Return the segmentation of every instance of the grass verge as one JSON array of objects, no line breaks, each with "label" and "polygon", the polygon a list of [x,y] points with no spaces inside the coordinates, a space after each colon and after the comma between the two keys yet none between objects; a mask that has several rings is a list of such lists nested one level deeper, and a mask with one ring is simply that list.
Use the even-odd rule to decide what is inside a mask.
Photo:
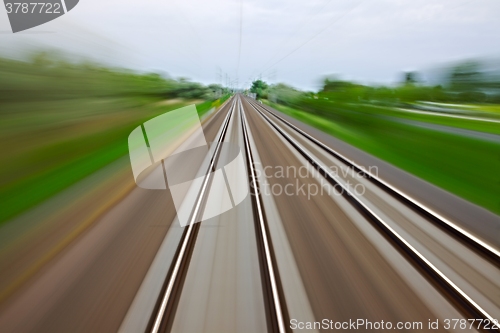
[{"label": "grass verge", "polygon": [[[140,98],[103,99],[101,98],[28,103],[17,102],[8,108],[14,111],[4,115],[1,136],[4,153],[0,158],[0,172],[3,176],[0,192],[2,199],[0,214],[0,224],[5,223],[17,215],[61,191],[128,153],[127,139],[130,132],[141,123],[166,112],[188,105],[190,101],[179,101],[173,104],[161,105],[156,98]],[[203,102],[197,105],[197,110],[200,116],[216,105],[220,105],[220,100]],[[37,108],[37,113],[33,114],[33,107]]]},{"label": "grass verge", "polygon": [[[336,105],[326,102],[308,101],[301,105],[291,107],[265,102],[278,110],[303,122],[313,126],[440,187],[500,215],[500,173],[500,144],[420,127],[396,121],[387,115],[390,110],[381,113],[361,107],[356,108],[348,105]],[[455,123],[445,123],[449,126]]]}]

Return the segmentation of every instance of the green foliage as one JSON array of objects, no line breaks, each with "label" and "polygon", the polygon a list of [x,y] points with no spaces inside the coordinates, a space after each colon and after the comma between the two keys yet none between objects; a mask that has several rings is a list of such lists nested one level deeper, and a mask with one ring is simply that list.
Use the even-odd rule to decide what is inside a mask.
[{"label": "green foliage", "polygon": [[209,99],[196,107],[201,115],[213,106],[213,92],[208,87],[183,79],[175,80],[152,73],[136,73],[127,70],[107,68],[101,65],[87,62],[73,63],[56,54],[39,52],[27,61],[20,61],[0,58],[0,149],[2,153],[0,157],[0,194],[2,198],[0,210],[0,223],[37,204],[128,153],[127,138],[132,130],[145,121],[163,113],[189,104],[192,99]]},{"label": "green foliage", "polygon": [[411,72],[405,72],[404,75],[404,84],[407,85],[413,85],[418,83],[419,81],[418,74],[419,73],[410,71]]},{"label": "green foliage", "polygon": [[322,88],[317,96],[321,99],[326,99],[339,102],[358,102],[362,101],[376,104],[397,106],[420,101],[456,103],[500,103],[500,73],[490,69],[486,69],[486,65],[478,61],[465,61],[447,69],[443,85],[431,86],[425,85],[420,81],[419,74],[415,72],[408,72],[404,73],[402,84],[394,87],[374,86],[367,86],[330,77],[324,80]]},{"label": "green foliage", "polygon": [[268,88],[268,84],[261,80],[257,80],[253,82],[252,81],[252,85],[249,91],[256,94],[258,99],[267,97],[267,94],[266,89]]},{"label": "green foliage", "polygon": [[267,91],[268,99],[274,102],[285,104],[293,104],[302,97],[303,93],[299,91],[294,88],[283,83],[279,83],[268,87]]},{"label": "green foliage", "polygon": [[[491,157],[499,155],[500,145],[492,140],[482,140],[476,136],[463,134],[462,129],[488,135],[500,135],[500,129],[497,123],[443,115],[443,112],[477,112],[474,116],[481,117],[488,113],[488,117],[499,118],[498,105],[491,103],[500,103],[500,72],[486,70],[481,63],[468,61],[449,68],[443,85],[427,86],[420,82],[416,72],[405,73],[399,86],[367,86],[330,77],[324,80],[322,89],[317,93],[302,93],[289,87],[272,86],[268,88],[269,99],[276,108],[298,119],[314,126],[376,156],[500,215],[499,189],[497,171],[500,167],[500,160]],[[430,105],[439,113],[415,113],[405,111],[410,108],[419,108]],[[446,103],[441,106],[422,102]],[[293,91],[292,98],[286,97]]]},{"label": "green foliage", "polygon": [[226,95],[230,94],[230,90],[226,87],[221,86],[223,85],[217,84],[210,84],[209,86],[208,84],[208,89],[213,93],[216,98],[219,98]]},{"label": "green foliage", "polygon": [[321,91],[326,92],[345,92],[349,90],[353,89],[359,86],[359,85],[347,81],[343,81],[335,78],[326,78],[324,81],[323,90]]},{"label": "green foliage", "polygon": [[169,78],[165,78],[155,73],[137,73],[122,69],[111,69],[95,63],[72,63],[55,54],[42,52],[33,56],[29,62],[4,59],[0,59],[0,102],[16,101],[21,99],[44,100],[86,97],[125,96],[129,97],[138,96],[149,96],[159,98],[174,98],[207,99],[212,98],[212,91],[207,87],[183,78],[176,80]]},{"label": "green foliage", "polygon": [[204,99],[208,99],[213,97],[212,91],[208,88],[199,83],[191,82],[184,78],[180,78],[177,83],[177,85],[167,92],[166,95],[168,97],[176,97],[190,99],[194,99],[199,98]]},{"label": "green foliage", "polygon": [[[272,105],[281,111],[330,134],[428,181],[494,212],[500,215],[499,189],[497,172],[500,168],[500,160],[491,157],[499,154],[500,147],[498,143],[488,142],[465,136],[461,136],[416,126],[406,121],[400,121],[389,112],[385,112],[381,109],[364,107],[360,105],[337,105],[324,100],[314,100],[308,99],[293,108],[277,105]],[[469,119],[452,125],[464,127],[475,127],[478,131],[483,124],[470,124]],[[491,126],[488,130],[496,133],[500,131]]]},{"label": "green foliage", "polygon": [[454,67],[449,75],[449,83],[452,90],[461,91],[474,91],[479,88],[484,81],[485,81],[483,75],[480,70],[480,64],[475,61],[467,61]]}]

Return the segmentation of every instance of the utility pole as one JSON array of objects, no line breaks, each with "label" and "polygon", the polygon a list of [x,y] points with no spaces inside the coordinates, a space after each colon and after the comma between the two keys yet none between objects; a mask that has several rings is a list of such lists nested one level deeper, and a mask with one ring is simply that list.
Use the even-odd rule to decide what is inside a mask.
[{"label": "utility pole", "polygon": [[277,71],[275,68],[270,74],[269,76],[269,80],[271,81],[275,81],[276,79],[277,73],[276,75]]},{"label": "utility pole", "polygon": [[216,82],[218,82],[221,86],[222,84],[222,73],[221,68],[217,66],[216,69],[216,77],[217,75]]}]

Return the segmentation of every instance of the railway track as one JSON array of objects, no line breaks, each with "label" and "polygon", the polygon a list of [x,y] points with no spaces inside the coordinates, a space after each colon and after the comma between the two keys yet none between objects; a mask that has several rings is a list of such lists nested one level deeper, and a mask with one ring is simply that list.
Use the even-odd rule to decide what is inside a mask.
[{"label": "railway track", "polygon": [[[423,205],[379,178],[365,171],[359,166],[323,143],[298,128],[266,107],[248,99],[248,104],[274,129],[308,162],[336,189],[341,188],[341,195],[369,221],[400,251],[450,300],[467,318],[480,322],[487,322],[492,323],[489,328],[475,326],[482,331],[500,331],[500,326],[494,324],[497,319],[489,313],[452,280],[401,235],[375,211],[355,194],[351,189],[347,187],[315,156],[301,145],[298,141],[282,128],[283,125],[297,133],[349,167],[363,174],[364,177],[426,217],[446,230],[455,237],[466,243],[469,247],[485,256],[495,267],[499,267],[500,252],[439,214]],[[279,121],[279,126],[271,117]]]},{"label": "railway track", "polygon": [[201,223],[196,223],[202,216],[207,197],[207,190],[210,186],[220,153],[221,147],[228,130],[229,123],[236,113],[240,113],[241,127],[245,145],[241,148],[245,151],[248,180],[251,185],[251,198],[254,217],[259,265],[261,271],[262,289],[266,311],[267,327],[269,332],[284,333],[290,331],[285,324],[286,310],[282,301],[283,293],[280,286],[278,273],[268,229],[266,217],[261,198],[258,190],[259,184],[253,167],[254,163],[248,136],[248,129],[239,95],[232,98],[230,109],[223,123],[221,131],[217,139],[215,148],[193,210],[189,219],[189,223],[183,233],[173,261],[146,331],[152,333],[167,332],[171,331],[178,303],[180,298]]},{"label": "railway track", "polygon": [[393,196],[446,230],[467,243],[470,247],[486,256],[500,267],[500,251],[469,232],[444,216],[420,202],[416,199],[405,193],[373,174],[365,170],[357,164],[319,140],[315,138],[272,111],[267,106],[254,103],[253,107],[259,107],[277,119],[283,124],[308,140],[312,142],[329,154],[357,172],[377,186]]},{"label": "railway track", "polygon": [[234,100],[222,126],[222,130],[219,135],[216,142],[216,147],[210,161],[208,169],[195,202],[195,205],[191,213],[188,224],[184,231],[171,268],[170,268],[164,289],[148,326],[147,331],[154,333],[163,332],[168,332],[172,325],[177,305],[189,265],[190,258],[195,244],[197,235],[200,227],[200,223],[195,223],[200,219],[202,212],[202,205],[204,201],[209,183],[212,179],[213,173],[211,172],[214,168],[218,159],[222,143],[226,134],[230,119],[234,111],[235,105]]},{"label": "railway track", "polygon": [[[253,216],[263,297],[268,331],[282,333],[292,331],[287,324],[290,319],[287,311],[283,288],[280,282],[280,278],[260,189],[259,177],[254,167],[255,159],[250,142],[251,132],[247,119],[246,112],[255,112],[272,128],[301,156],[317,170],[322,177],[327,180],[334,189],[342,189],[338,192],[389,241],[395,249],[403,255],[437,290],[467,318],[473,321],[475,328],[481,331],[500,331],[500,327],[493,325],[496,318],[475,300],[425,255],[385,220],[383,216],[363,201],[335,176],[331,172],[320,159],[303,146],[294,136],[290,135],[291,130],[345,165],[361,173],[366,180],[371,182],[403,203],[465,244],[469,248],[487,258],[490,263],[498,268],[499,262],[498,251],[437,213],[375,176],[365,171],[361,167],[284,119],[268,108],[253,101],[245,99],[237,95],[230,102],[230,108],[223,122],[208,169],[187,226],[184,231],[173,261],[146,331],[154,333],[171,331],[174,319],[200,226],[199,221],[206,202],[207,190],[210,186],[213,172],[219,159],[222,142],[226,136],[231,119],[238,113],[240,122],[236,125],[241,131],[244,145],[242,149],[245,157]],[[480,323],[491,322],[490,328]],[[252,108],[245,111],[244,103]]]},{"label": "railway track", "polygon": [[282,293],[279,289],[278,281],[276,273],[276,264],[272,254],[272,250],[267,223],[260,193],[256,171],[254,168],[255,162],[250,147],[248,131],[248,127],[241,100],[238,100],[240,108],[241,120],[241,124],[245,145],[247,168],[249,171],[249,180],[251,184],[251,197],[254,210],[254,215],[258,221],[256,225],[256,232],[259,246],[261,274],[263,275],[264,288],[267,300],[266,305],[269,331],[283,333],[288,331],[284,320],[285,315],[282,307],[284,303],[280,300]]}]

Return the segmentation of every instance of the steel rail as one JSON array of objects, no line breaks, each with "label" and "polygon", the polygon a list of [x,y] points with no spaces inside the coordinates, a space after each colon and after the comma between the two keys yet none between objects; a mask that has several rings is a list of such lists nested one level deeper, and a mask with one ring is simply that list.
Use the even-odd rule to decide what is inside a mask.
[{"label": "steel rail", "polygon": [[249,141],[249,137],[246,118],[241,100],[238,100],[240,108],[240,115],[246,154],[247,158],[247,164],[253,191],[251,194],[253,200],[256,208],[258,221],[259,233],[264,249],[264,260],[266,265],[267,277],[271,288],[273,313],[274,317],[272,321],[276,326],[272,328],[272,331],[283,333],[287,332],[284,320],[284,315],[280,298],[280,294],[278,288],[277,277],[275,272],[268,233],[266,226],[266,221],[265,214],[261,200],[258,181],[254,167],[254,160]]},{"label": "steel rail", "polygon": [[220,148],[226,134],[229,122],[236,105],[236,101],[234,100],[226,117],[223,123],[222,130],[218,138],[213,156],[210,161],[208,169],[196,200],[194,208],[190,215],[189,224],[181,239],[180,246],[177,251],[175,259],[173,261],[173,265],[167,278],[168,282],[161,298],[161,302],[157,310],[153,314],[152,318],[154,318],[152,327],[149,331],[152,333],[158,333],[161,325],[165,318],[165,313],[168,307],[173,301],[171,296],[174,288],[179,282],[181,267],[187,267],[189,263],[189,256],[187,255],[188,245],[194,243],[197,234],[193,230],[200,213],[201,206],[206,193],[207,186],[212,176],[212,171],[218,158]]},{"label": "steel rail", "polygon": [[500,251],[471,233],[459,226],[455,223],[433,209],[428,207],[423,203],[393,186],[379,177],[371,173],[343,155],[299,128],[262,105],[250,103],[255,109],[255,106],[259,107],[307,139],[311,141],[328,153],[339,160],[346,165],[354,170],[359,174],[370,180],[375,184],[398,199],[406,203],[412,208],[421,213],[463,240],[469,245],[481,252],[494,261],[497,266],[500,265]]},{"label": "steel rail", "polygon": [[356,196],[348,187],[337,181],[331,171],[321,165],[314,156],[305,150],[298,142],[282,129],[277,124],[261,111],[253,103],[249,103],[253,108],[257,112],[294,148],[310,163],[314,166],[324,178],[332,184],[336,190],[338,185],[342,190],[341,194],[359,211],[381,231],[419,267],[431,278],[439,285],[446,294],[461,306],[463,310],[467,312],[470,317],[475,319],[480,318],[488,321],[494,325],[491,330],[500,331],[500,326],[494,317],[487,312],[450,279],[422,254],[407,241],[375,212]]}]

